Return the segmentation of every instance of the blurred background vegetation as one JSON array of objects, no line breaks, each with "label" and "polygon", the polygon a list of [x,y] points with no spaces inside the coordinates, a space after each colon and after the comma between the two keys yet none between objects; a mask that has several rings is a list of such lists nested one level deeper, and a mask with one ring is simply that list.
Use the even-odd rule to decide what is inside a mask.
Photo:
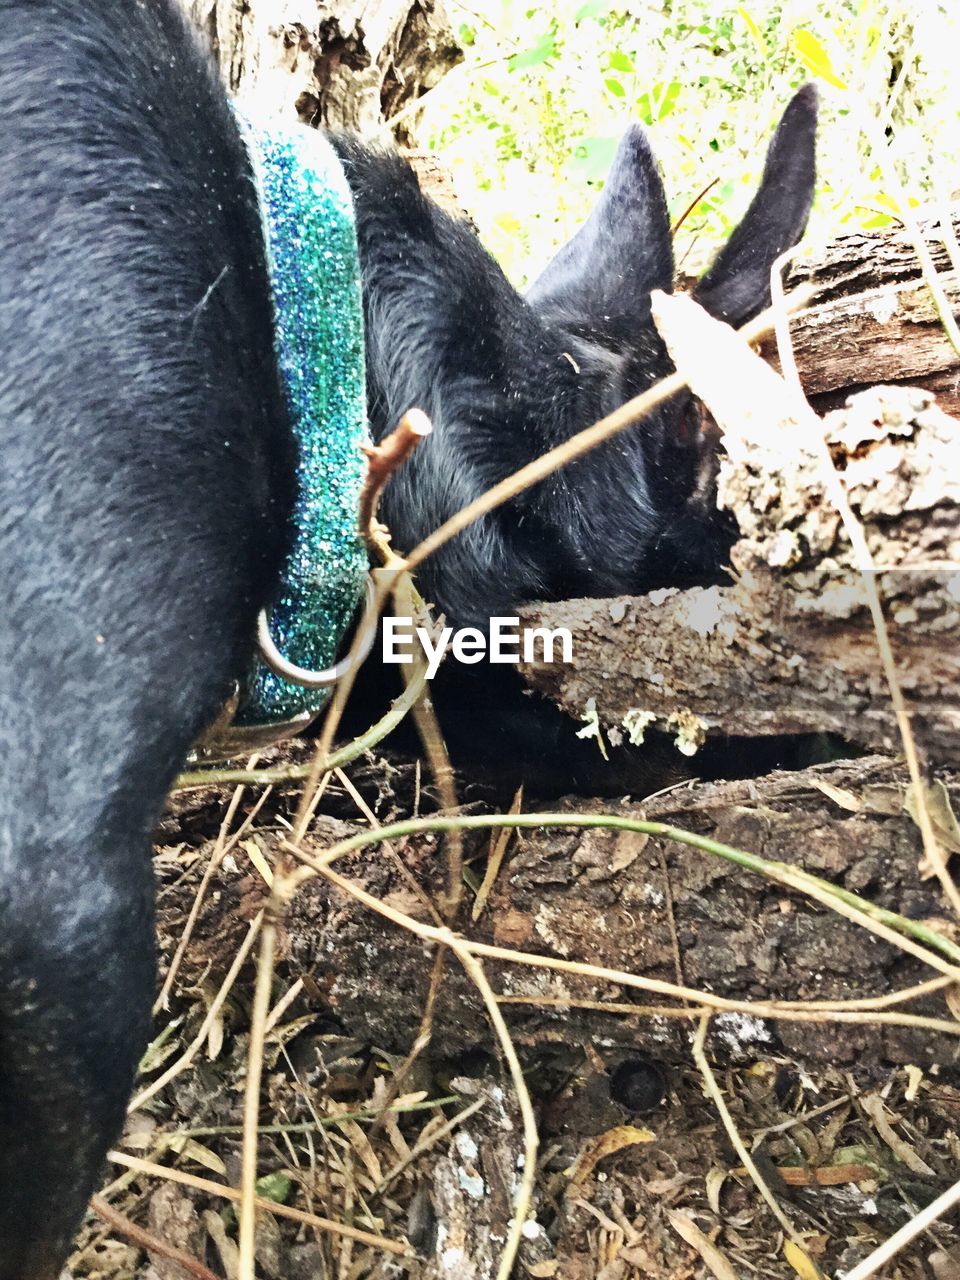
[{"label": "blurred background vegetation", "polygon": [[760,178],[767,141],[792,90],[811,78],[821,89],[818,198],[807,242],[814,246],[845,229],[880,227],[897,221],[905,200],[912,206],[946,201],[960,193],[960,0],[662,0],[658,3],[570,0],[535,6],[528,0],[445,0],[467,58],[425,97],[417,132],[421,143],[437,151],[454,174],[458,193],[488,247],[518,285],[533,277],[558,245],[571,235],[590,208],[628,119],[645,123],[662,166],[677,237],[677,260],[688,274],[702,268],[742,214]]}]

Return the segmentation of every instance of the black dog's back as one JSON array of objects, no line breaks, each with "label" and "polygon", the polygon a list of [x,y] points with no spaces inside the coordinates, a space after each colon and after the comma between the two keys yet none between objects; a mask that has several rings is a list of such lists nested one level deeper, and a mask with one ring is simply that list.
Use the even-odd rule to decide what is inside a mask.
[{"label": "black dog's back", "polygon": [[270,595],[285,545],[292,451],[273,357],[271,321],[256,202],[238,134],[224,95],[173,0],[0,1],[0,587],[3,597],[0,655],[0,1280],[50,1280],[61,1263],[110,1138],[117,1132],[145,1034],[152,991],[152,891],[148,839],[173,773],[249,651],[256,613]]}]

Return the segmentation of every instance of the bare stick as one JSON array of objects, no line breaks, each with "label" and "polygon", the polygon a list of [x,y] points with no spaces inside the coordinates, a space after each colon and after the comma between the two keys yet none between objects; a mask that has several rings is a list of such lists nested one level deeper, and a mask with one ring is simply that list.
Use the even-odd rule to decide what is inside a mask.
[{"label": "bare stick", "polygon": [[194,1039],[184,1054],[155,1080],[137,1094],[129,1104],[128,1111],[135,1111],[158,1093],[193,1061],[206,1039],[210,1029],[220,1012],[252,947],[264,917],[261,911],[251,922],[247,935],[234,960]]},{"label": "bare stick", "polygon": [[243,1135],[241,1158],[241,1195],[239,1208],[238,1269],[239,1280],[255,1280],[256,1190],[260,1088],[262,1076],[265,1029],[269,1014],[276,942],[277,914],[282,914],[284,879],[278,875],[275,879],[270,900],[263,916],[255,989],[250,1021],[251,1025],[247,1062],[247,1076],[244,1094]]},{"label": "bare stick", "polygon": [[90,1199],[90,1208],[116,1232],[153,1255],[171,1260],[198,1280],[220,1280],[217,1276],[204,1265],[180,1249],[166,1243],[116,1210],[99,1194]]},{"label": "bare stick", "polygon": [[362,535],[369,541],[372,534],[380,495],[387,482],[425,437],[431,435],[432,427],[430,420],[422,410],[414,408],[404,414],[397,426],[379,445],[365,446],[364,451],[368,461],[367,472],[361,492],[359,525]]},{"label": "bare stick", "polygon": [[[399,1256],[412,1257],[414,1252],[405,1244],[320,1216],[260,1197],[255,1197],[255,1207],[333,1235],[346,1236],[374,1248]],[[116,1150],[110,1150],[107,1157],[110,1161],[137,1172],[180,1184],[237,1203],[242,1194],[234,1188],[172,1168],[141,1159]]]},{"label": "bare stick", "polygon": [[[600,421],[578,433],[504,479],[456,513],[425,539],[406,558],[406,566],[412,570],[447,542],[481,517],[630,426],[687,387],[687,379],[679,373],[675,373],[624,404]],[[768,309],[738,331],[745,341],[754,342],[767,333],[774,324],[775,313]],[[802,285],[790,294],[788,304],[791,310],[800,310],[811,301],[816,291],[812,285]]]},{"label": "bare stick", "polygon": [[497,1272],[497,1280],[509,1280],[523,1236],[523,1231],[530,1208],[535,1179],[539,1138],[531,1099],[514,1045],[502,1013],[482,967],[467,945],[458,939],[452,948],[480,994],[508,1065],[523,1123],[524,1143],[524,1162],[523,1171],[514,1199],[512,1221]]}]

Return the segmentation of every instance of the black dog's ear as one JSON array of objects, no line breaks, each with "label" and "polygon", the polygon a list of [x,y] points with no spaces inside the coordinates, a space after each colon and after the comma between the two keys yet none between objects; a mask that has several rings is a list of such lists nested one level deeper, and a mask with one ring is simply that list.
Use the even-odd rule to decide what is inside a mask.
[{"label": "black dog's ear", "polygon": [[818,99],[815,85],[807,84],[796,94],[787,107],[769,147],[760,187],[738,227],[694,291],[694,297],[712,314],[736,326],[752,318],[770,303],[770,270],[777,257],[800,240],[812,205],[815,181],[815,149]]},{"label": "black dog's ear", "polygon": [[621,320],[633,325],[649,316],[649,294],[652,289],[672,289],[674,266],[669,217],[661,177],[646,135],[640,126],[633,123],[621,140],[610,172],[595,208],[571,240],[562,248],[527,292],[527,300],[539,310],[596,325]]}]

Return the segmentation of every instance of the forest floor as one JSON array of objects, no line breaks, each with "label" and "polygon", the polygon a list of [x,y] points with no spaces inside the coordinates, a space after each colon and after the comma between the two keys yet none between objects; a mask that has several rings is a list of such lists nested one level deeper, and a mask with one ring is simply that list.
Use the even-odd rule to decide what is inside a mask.
[{"label": "forest floor", "polygon": [[[439,1056],[428,1043],[410,1064],[409,1029],[372,1035],[358,1018],[346,1023],[292,939],[282,935],[273,991],[276,1014],[266,1044],[259,1155],[260,1193],[276,1207],[259,1215],[258,1275],[268,1280],[403,1276],[471,1280],[495,1274],[522,1162],[522,1123],[493,1036]],[[624,1055],[613,1072],[596,1044],[564,1044],[561,1037],[523,1060],[541,1134],[533,1210],[514,1275],[568,1280],[677,1280],[698,1276],[814,1279],[815,1274],[751,1182],[695,1065]],[[809,1255],[828,1277],[846,1272],[955,1180],[960,1154],[960,1074],[953,1068],[809,1069],[747,1019],[734,1029],[737,1053],[713,1063],[735,1127]],[[235,955],[266,898],[272,840],[289,828],[299,795],[297,785],[262,792],[249,787],[231,809],[232,787],[209,788],[176,794],[161,824],[156,850],[161,979],[167,974],[212,858],[216,860],[144,1067],[141,1087],[174,1064],[195,1038],[223,981],[223,940],[236,938]],[[210,1183],[234,1187],[240,1183],[240,1140],[254,966],[248,959],[194,1057],[162,1090],[131,1113],[120,1151]],[[229,1280],[236,1268],[236,1209],[211,1189],[184,1185],[113,1164],[104,1194],[114,1210]],[[327,787],[319,811],[337,823],[387,822],[421,805],[420,777],[410,765],[368,756]],[[74,1280],[190,1280],[191,1273],[90,1215],[69,1264]],[[960,1275],[960,1221],[949,1216],[923,1234],[879,1274],[911,1280],[953,1280]],[[289,1206],[393,1241],[394,1252],[286,1217]],[[271,763],[305,758],[304,743],[270,754]],[[467,804],[490,812],[489,796],[469,790]],[[420,946],[426,986],[435,960],[429,947]]]}]

